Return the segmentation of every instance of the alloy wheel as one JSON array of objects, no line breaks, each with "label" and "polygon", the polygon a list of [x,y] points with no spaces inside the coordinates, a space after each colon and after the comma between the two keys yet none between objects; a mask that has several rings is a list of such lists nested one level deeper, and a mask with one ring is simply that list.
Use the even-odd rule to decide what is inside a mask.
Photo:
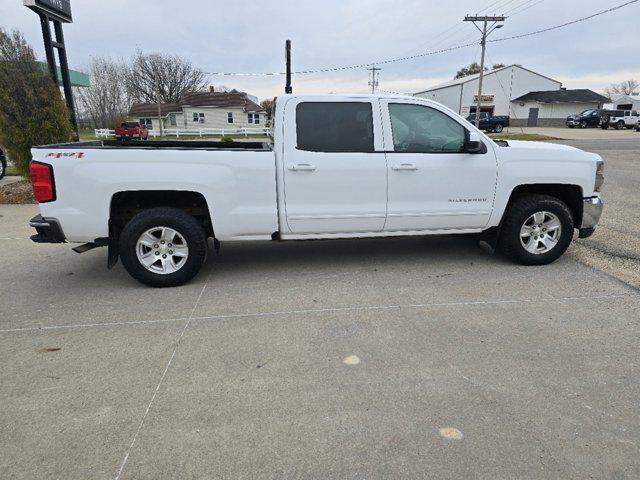
[{"label": "alloy wheel", "polygon": [[527,252],[538,255],[546,253],[553,249],[557,244],[561,236],[562,228],[559,218],[553,213],[546,211],[534,212],[523,224],[520,231],[520,241],[522,246]]},{"label": "alloy wheel", "polygon": [[186,263],[189,253],[189,249],[186,241],[183,235],[176,230],[165,226],[151,227],[139,236],[136,245],[136,254],[139,261],[148,271],[155,273],[164,275],[173,273],[181,269]]}]

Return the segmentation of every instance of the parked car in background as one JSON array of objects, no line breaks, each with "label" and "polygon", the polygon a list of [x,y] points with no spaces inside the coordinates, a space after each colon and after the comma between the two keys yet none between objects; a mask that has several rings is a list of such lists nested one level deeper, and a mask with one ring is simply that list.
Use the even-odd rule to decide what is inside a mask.
[{"label": "parked car in background", "polygon": [[123,122],[120,127],[115,128],[115,133],[116,139],[121,140],[135,139],[142,140],[147,140],[149,133],[147,129],[141,126],[140,122]]},{"label": "parked car in background", "polygon": [[1,179],[5,176],[6,172],[7,164],[6,158],[1,148],[0,150],[0,179]]},{"label": "parked car in background", "polygon": [[586,110],[576,115],[572,115],[567,117],[566,121],[566,125],[570,128],[578,127],[580,128],[597,127],[601,125],[601,118],[606,112],[605,110],[597,109],[589,109],[591,110]]},{"label": "parked car in background", "polygon": [[494,141],[458,115],[436,102],[416,97],[375,95],[284,95],[276,98],[274,119],[274,144],[251,142],[173,141],[121,142],[105,140],[44,146],[32,149],[31,180],[41,213],[29,222],[36,230],[33,242],[85,242],[74,250],[80,253],[99,246],[108,246],[108,265],[113,267],[119,256],[128,272],[137,280],[156,287],[181,285],[196,275],[205,261],[209,236],[216,246],[225,241],[268,241],[478,233],[517,262],[529,265],[547,264],[559,258],[569,246],[577,228],[581,239],[592,235],[604,206],[599,193],[604,180],[604,165],[601,156],[564,145],[536,142]]},{"label": "parked car in background", "polygon": [[[480,112],[480,122],[479,126],[480,130],[483,130],[489,132],[494,132],[498,133],[502,132],[504,128],[509,126],[510,116],[492,116],[487,112]],[[469,115],[466,119],[471,123],[475,125],[476,114],[474,113]]]},{"label": "parked car in background", "polygon": [[626,129],[630,129],[635,127],[640,119],[637,111],[633,110],[618,110],[603,114],[600,125],[602,129],[608,129],[610,126],[619,130]]}]

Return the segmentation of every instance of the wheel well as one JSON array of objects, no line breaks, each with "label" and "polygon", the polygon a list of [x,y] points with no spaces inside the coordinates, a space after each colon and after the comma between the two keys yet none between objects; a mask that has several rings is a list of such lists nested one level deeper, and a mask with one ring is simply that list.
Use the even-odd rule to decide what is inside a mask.
[{"label": "wheel well", "polygon": [[543,194],[555,197],[564,202],[568,207],[572,213],[575,227],[578,228],[581,226],[583,209],[583,196],[581,187],[577,185],[557,184],[532,184],[528,185],[519,185],[513,190],[509,200],[509,205],[517,197],[528,194]]},{"label": "wheel well", "polygon": [[128,191],[118,192],[112,197],[110,209],[110,224],[115,231],[119,231],[136,215],[146,209],[158,207],[172,207],[180,209],[190,214],[199,221],[208,237],[214,237],[213,227],[209,210],[207,203],[203,195],[197,192],[184,191],[148,190],[146,191]]}]

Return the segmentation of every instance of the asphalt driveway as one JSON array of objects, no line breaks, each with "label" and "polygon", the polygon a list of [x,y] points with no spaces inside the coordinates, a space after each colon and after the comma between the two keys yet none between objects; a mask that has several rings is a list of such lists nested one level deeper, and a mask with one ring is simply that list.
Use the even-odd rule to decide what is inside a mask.
[{"label": "asphalt driveway", "polygon": [[[589,242],[605,249],[617,239],[608,232],[579,243],[564,258],[546,267],[521,267],[481,249],[471,237],[407,238],[223,245],[220,256],[211,255],[201,275],[183,288],[151,290],[134,282],[120,265],[107,272],[105,251],[100,248],[78,256],[66,245],[34,245],[27,238],[31,233],[26,223],[37,207],[1,205],[0,212],[0,470],[2,478],[129,479],[186,478],[339,478],[633,479],[640,477],[639,290],[616,270],[615,257],[603,267],[584,260],[599,255]],[[623,151],[603,146],[608,161],[607,210],[639,209],[639,194],[625,199],[626,191],[640,180],[640,166]],[[617,229],[622,213],[607,213],[605,224]],[[633,226],[621,238],[633,236]]]}]

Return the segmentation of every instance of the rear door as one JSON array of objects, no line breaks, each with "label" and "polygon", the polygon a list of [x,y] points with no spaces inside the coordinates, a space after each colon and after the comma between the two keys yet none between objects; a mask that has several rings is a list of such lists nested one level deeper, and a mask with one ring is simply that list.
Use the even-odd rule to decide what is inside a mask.
[{"label": "rear door", "polygon": [[335,102],[335,97],[311,97],[288,100],[285,107],[284,124],[284,190],[286,218],[290,233],[299,234],[314,233],[318,234],[372,232],[382,231],[386,219],[387,187],[387,166],[383,148],[379,101],[356,96]]},{"label": "rear door", "polygon": [[497,163],[495,154],[491,146],[483,153],[472,154],[464,152],[467,124],[434,106],[413,103],[409,100],[391,99],[382,101],[388,168],[388,207],[385,231],[403,231],[483,228],[487,223],[492,210],[497,176]]}]

